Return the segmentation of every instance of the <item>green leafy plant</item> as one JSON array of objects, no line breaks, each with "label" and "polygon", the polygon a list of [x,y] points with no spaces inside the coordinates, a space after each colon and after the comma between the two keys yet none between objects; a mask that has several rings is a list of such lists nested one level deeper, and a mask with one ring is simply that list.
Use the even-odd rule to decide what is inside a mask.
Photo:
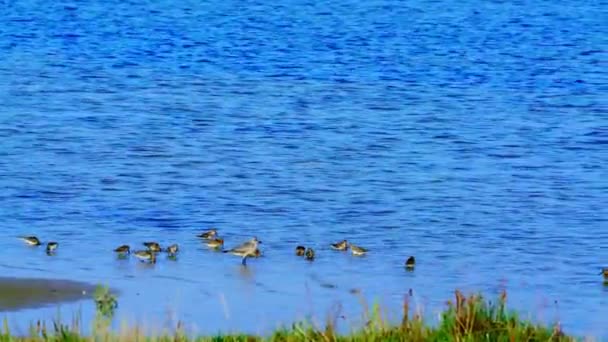
[{"label": "green leafy plant", "polygon": [[115,310],[118,306],[118,303],[116,295],[112,294],[107,286],[98,285],[95,290],[93,295],[96,306],[97,313],[103,317],[111,319],[114,315]]}]

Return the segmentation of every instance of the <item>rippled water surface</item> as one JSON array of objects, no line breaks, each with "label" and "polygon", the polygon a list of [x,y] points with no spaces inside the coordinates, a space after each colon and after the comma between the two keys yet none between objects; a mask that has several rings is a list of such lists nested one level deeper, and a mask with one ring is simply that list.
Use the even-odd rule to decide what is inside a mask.
[{"label": "rippled water surface", "polygon": [[[608,264],[608,180],[607,52],[605,4],[594,1],[347,1],[290,1],[277,4],[266,1],[107,1],[97,4],[75,1],[29,1],[3,2],[0,32],[0,273],[6,276],[56,278],[108,284],[121,292],[118,317],[163,325],[181,319],[201,332],[234,330],[260,332],[312,315],[320,320],[340,307],[346,324],[356,324],[362,306],[351,290],[358,288],[368,301],[378,300],[396,315],[404,295],[412,288],[415,302],[432,321],[456,288],[494,295],[506,287],[511,305],[525,316],[545,321],[560,320],[567,332],[608,336],[608,287],[603,287],[598,267]],[[256,234],[263,242],[263,256],[241,269],[239,258],[209,251],[193,236],[208,227],[218,227],[230,247]],[[177,261],[162,259],[152,268],[134,260],[116,260],[111,249],[126,242],[134,246],[149,240],[180,243],[182,253]],[[13,237],[30,233],[60,243],[57,255],[49,257],[40,249],[26,247]],[[371,250],[363,259],[330,250],[327,244],[345,238]],[[53,317],[56,306],[8,313],[9,320],[22,326],[34,318]],[[292,255],[294,246],[301,243],[316,248],[318,259],[311,264]],[[90,318],[91,302],[63,305],[64,316],[82,308],[85,319]],[[414,273],[405,272],[402,262],[411,254],[419,261]]]}]

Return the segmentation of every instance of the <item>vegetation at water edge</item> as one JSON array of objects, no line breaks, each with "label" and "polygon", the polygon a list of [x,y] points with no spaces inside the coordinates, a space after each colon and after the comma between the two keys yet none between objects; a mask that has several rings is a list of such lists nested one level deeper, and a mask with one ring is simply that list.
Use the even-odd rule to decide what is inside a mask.
[{"label": "vegetation at water edge", "polygon": [[174,332],[153,336],[146,335],[140,327],[130,327],[117,332],[109,329],[114,311],[118,304],[116,297],[105,287],[99,287],[94,295],[97,311],[97,318],[91,333],[87,335],[81,334],[78,322],[67,325],[55,322],[49,327],[39,322],[31,326],[29,336],[16,336],[12,334],[5,319],[4,325],[0,330],[0,341],[55,341],[59,342],[110,341],[132,342],[137,341],[236,341],[295,341],[345,341],[453,341],[457,342],[474,341],[573,341],[577,339],[563,333],[558,325],[546,326],[522,319],[514,312],[506,308],[506,293],[502,293],[496,302],[488,301],[478,294],[467,296],[456,290],[454,299],[448,302],[438,324],[428,324],[418,315],[412,315],[408,299],[403,302],[403,315],[400,323],[388,322],[382,318],[378,306],[374,307],[364,326],[345,334],[337,333],[335,320],[330,319],[321,327],[305,322],[297,323],[287,328],[280,329],[267,336],[257,336],[242,334],[234,334],[211,336],[189,336],[179,325]]}]

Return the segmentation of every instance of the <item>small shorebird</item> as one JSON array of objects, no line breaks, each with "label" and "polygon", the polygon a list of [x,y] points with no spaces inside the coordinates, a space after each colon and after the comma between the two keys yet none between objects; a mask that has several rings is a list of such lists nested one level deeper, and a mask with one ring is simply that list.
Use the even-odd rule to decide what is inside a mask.
[{"label": "small shorebird", "polygon": [[144,242],[143,245],[147,247],[149,251],[154,252],[161,252],[162,249],[161,248],[158,242]]},{"label": "small shorebird", "polygon": [[178,244],[173,244],[166,248],[166,252],[170,255],[174,255],[173,256],[177,254],[179,250],[179,248]]},{"label": "small shorebird", "polygon": [[405,265],[406,269],[411,270],[413,270],[415,266],[415,257],[413,256],[411,256],[406,260]]},{"label": "small shorebird", "polygon": [[296,255],[299,256],[303,256],[305,253],[306,248],[303,246],[300,245],[296,247],[295,252],[296,250]]},{"label": "small shorebird", "polygon": [[48,242],[46,248],[46,253],[49,254],[49,255],[54,253],[58,246],[58,243],[56,242]]},{"label": "small shorebird", "polygon": [[208,247],[213,249],[217,249],[223,246],[224,240],[221,238],[214,238],[205,242],[205,243]]},{"label": "small shorebird", "polygon": [[608,282],[608,267],[604,267],[603,269],[602,267],[602,271],[601,269],[600,275],[603,275],[604,279],[604,280]]},{"label": "small shorebird", "polygon": [[155,263],[156,261],[156,253],[150,250],[141,250],[139,251],[135,251],[134,254],[136,257],[143,261],[147,261],[151,263]]},{"label": "small shorebird", "polygon": [[348,248],[348,244],[347,240],[343,240],[343,241],[331,244],[332,249],[338,250],[341,251],[346,251]]},{"label": "small shorebird", "polygon": [[209,230],[202,233],[196,236],[205,239],[211,239],[216,237],[217,235],[217,229],[213,228]]},{"label": "small shorebird", "polygon": [[114,252],[116,252],[120,254],[130,254],[130,247],[127,245],[122,245],[114,249]]},{"label": "small shorebird", "polygon": [[242,257],[242,264],[246,267],[246,261],[248,257],[255,257],[257,248],[261,241],[258,240],[257,237],[253,237],[252,239],[240,245],[229,250],[222,251],[225,253],[230,253]]},{"label": "small shorebird", "polygon": [[306,260],[310,260],[310,261],[314,260],[315,256],[315,253],[313,249],[311,248],[307,248],[305,252],[305,256]]},{"label": "small shorebird", "polygon": [[368,251],[368,250],[362,247],[357,246],[352,244],[350,244],[351,253],[356,256],[361,256],[365,255]]},{"label": "small shorebird", "polygon": [[37,246],[41,245],[41,243],[39,239],[35,236],[21,236],[23,237],[18,237],[22,240],[27,244],[31,246]]}]

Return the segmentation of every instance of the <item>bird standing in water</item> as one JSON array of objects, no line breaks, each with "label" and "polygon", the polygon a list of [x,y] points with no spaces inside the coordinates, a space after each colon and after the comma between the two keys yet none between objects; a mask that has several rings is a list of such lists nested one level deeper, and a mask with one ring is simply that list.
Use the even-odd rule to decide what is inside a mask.
[{"label": "bird standing in water", "polygon": [[27,244],[31,246],[37,246],[41,245],[41,243],[39,239],[35,236],[21,236],[23,237],[18,237],[22,240]]},{"label": "bird standing in water", "polygon": [[130,247],[127,245],[122,245],[114,249],[114,252],[121,254],[130,254]]},{"label": "bird standing in water", "polygon": [[156,253],[150,250],[140,250],[140,251],[133,252],[135,256],[142,261],[147,261],[152,264],[156,263]]},{"label": "bird standing in water", "polygon": [[311,248],[307,248],[305,252],[305,256],[306,260],[313,261],[315,257],[315,253],[313,249]]},{"label": "bird standing in water", "polygon": [[255,257],[257,248],[261,241],[258,240],[257,237],[253,237],[252,239],[240,245],[229,250],[222,251],[225,253],[230,253],[234,255],[241,256],[242,258],[242,265],[246,267],[246,261],[248,257]]},{"label": "bird standing in water", "polygon": [[178,244],[173,244],[166,248],[166,252],[171,256],[175,256],[178,252],[179,251],[179,247]]},{"label": "bird standing in water", "polygon": [[332,249],[342,251],[346,251],[348,248],[348,244],[347,240],[344,240],[339,242],[331,244]]},{"label": "bird standing in water", "polygon": [[361,256],[365,255],[368,251],[368,250],[362,247],[356,246],[352,244],[350,244],[351,253],[356,256]]},{"label": "bird standing in water", "polygon": [[406,269],[411,270],[413,270],[415,266],[415,257],[413,256],[411,256],[406,260],[405,265]]},{"label": "bird standing in water", "polygon": [[217,229],[213,228],[198,235],[196,236],[205,239],[211,239],[216,237],[217,235]]},{"label": "bird standing in water", "polygon": [[149,251],[154,252],[161,252],[162,249],[161,248],[160,244],[156,242],[144,242],[143,245],[147,247]]},{"label": "bird standing in water", "polygon": [[214,239],[210,239],[204,243],[208,246],[207,247],[214,249],[217,249],[223,246],[224,240],[221,238],[212,238]]},{"label": "bird standing in water", "polygon": [[58,246],[58,243],[56,242],[48,242],[46,247],[46,251],[47,255],[50,255],[54,253]]}]

